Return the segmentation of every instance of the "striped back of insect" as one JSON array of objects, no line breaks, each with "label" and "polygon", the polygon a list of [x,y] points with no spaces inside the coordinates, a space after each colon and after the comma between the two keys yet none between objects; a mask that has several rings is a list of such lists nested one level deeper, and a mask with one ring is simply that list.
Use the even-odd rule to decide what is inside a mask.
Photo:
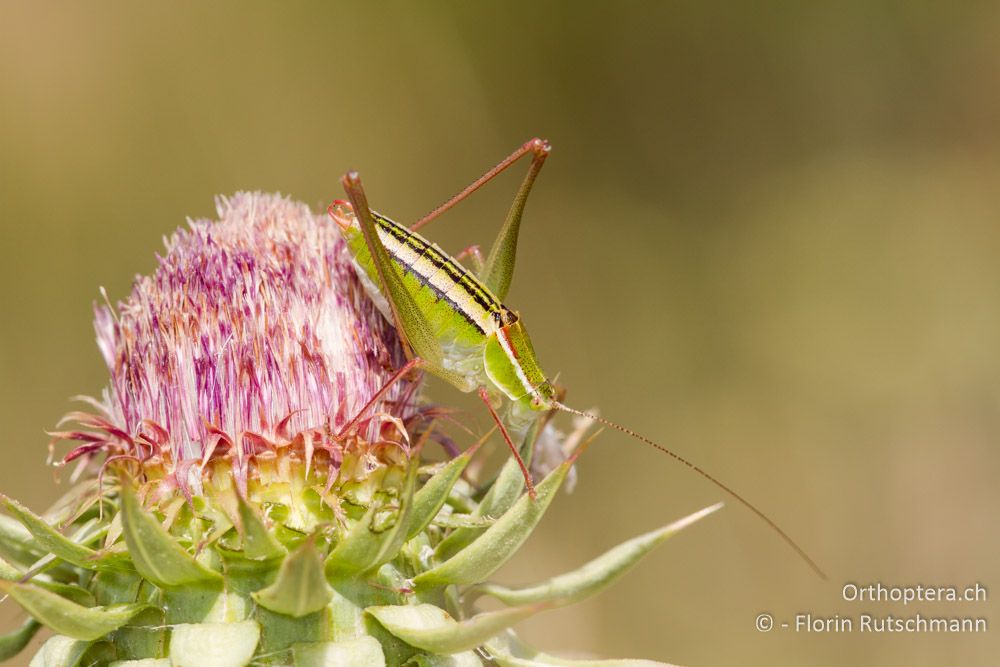
[{"label": "striped back of insect", "polygon": [[[506,307],[475,275],[435,245],[385,216],[371,211],[377,232],[395,270],[434,332],[445,354],[448,371],[459,374],[466,382],[457,386],[467,391],[479,386],[491,385],[513,400],[533,409],[547,407],[552,390],[535,358],[530,340],[517,315]],[[390,309],[385,297],[378,288],[379,280],[374,260],[353,214],[349,209],[335,207],[331,212],[343,235],[368,293],[386,316],[391,319]]]},{"label": "striped back of insect", "polygon": [[[495,331],[507,310],[493,294],[469,271],[435,245],[387,217],[372,211],[377,232],[397,272],[423,314],[430,323],[442,345],[477,348],[484,346],[486,337]],[[351,214],[338,220],[349,249],[370,294],[388,316],[388,304],[377,288],[378,276],[373,259],[357,224],[344,225],[343,220],[353,221],[355,217]]]}]

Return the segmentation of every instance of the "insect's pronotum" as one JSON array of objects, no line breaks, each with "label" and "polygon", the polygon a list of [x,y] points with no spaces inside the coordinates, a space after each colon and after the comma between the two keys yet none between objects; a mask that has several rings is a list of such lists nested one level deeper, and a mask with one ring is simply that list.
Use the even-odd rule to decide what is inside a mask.
[{"label": "insect's pronotum", "polygon": [[[513,441],[522,439],[539,413],[558,410],[587,417],[631,436],[663,452],[713,483],[760,517],[788,543],[820,577],[826,578],[821,569],[774,521],[726,485],[685,458],[624,426],[564,405],[539,365],[519,314],[503,305],[514,270],[519,229],[528,194],[551,148],[547,141],[533,138],[462,191],[408,228],[370,209],[358,172],[350,171],[341,178],[349,202],[337,199],[328,211],[341,230],[368,293],[401,335],[409,360],[372,401],[398,379],[419,366],[465,392],[478,391],[522,471],[529,494],[535,497],[531,477]],[[453,258],[415,231],[446,211],[527,154],[532,156],[531,164],[487,258],[483,260],[475,246]],[[510,405],[502,420],[495,407],[506,396]],[[466,268],[457,260],[469,255],[475,271]]]}]

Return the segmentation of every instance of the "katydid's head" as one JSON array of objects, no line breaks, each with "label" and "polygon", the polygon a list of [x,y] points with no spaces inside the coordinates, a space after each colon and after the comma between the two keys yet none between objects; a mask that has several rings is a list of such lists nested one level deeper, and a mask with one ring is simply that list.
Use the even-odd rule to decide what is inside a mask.
[{"label": "katydid's head", "polygon": [[529,336],[517,313],[505,309],[495,314],[497,329],[487,337],[484,349],[484,367],[490,382],[513,401],[522,402],[533,410],[549,410],[555,407],[556,392],[538,364]]},{"label": "katydid's head", "polygon": [[557,391],[550,381],[546,380],[541,384],[536,386],[530,400],[530,407],[535,410],[543,411],[547,410],[551,410],[557,407]]}]

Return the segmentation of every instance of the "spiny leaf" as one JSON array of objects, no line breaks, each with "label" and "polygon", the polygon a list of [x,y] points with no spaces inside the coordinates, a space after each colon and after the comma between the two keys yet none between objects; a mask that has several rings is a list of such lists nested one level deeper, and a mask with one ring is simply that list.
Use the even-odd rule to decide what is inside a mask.
[{"label": "spiny leaf", "polygon": [[373,570],[395,558],[408,538],[408,529],[410,525],[410,518],[413,512],[419,459],[416,455],[411,458],[402,490],[399,496],[400,507],[394,525],[383,533],[383,537],[379,542],[379,547],[372,562],[366,567],[365,571]]},{"label": "spiny leaf", "polygon": [[365,515],[337,545],[329,555],[326,562],[327,571],[339,576],[370,571],[394,558],[406,540],[409,517],[412,511],[418,463],[415,456],[410,463],[405,481],[399,496],[400,505],[393,526],[379,533],[371,529],[376,512],[385,510],[374,503]]},{"label": "spiny leaf", "polygon": [[131,487],[123,485],[122,497],[123,530],[129,553],[136,568],[144,577],[161,587],[172,587],[201,582],[221,582],[220,574],[203,566],[174,540],[156,519],[142,508]]},{"label": "spiny leaf", "polygon": [[[473,518],[488,518],[501,516],[515,503],[522,492],[524,485],[523,476],[515,459],[511,457],[507,459],[498,476],[473,514]],[[482,533],[482,529],[475,527],[457,528],[436,547],[436,555],[443,559],[449,558],[473,541]]]},{"label": "spiny leaf", "polygon": [[45,564],[40,562],[28,573],[21,572],[0,558],[0,581],[23,582],[26,576],[36,585],[60,596],[85,606],[93,606],[95,602],[93,594],[86,589],[76,584],[67,584],[53,579],[46,571]]},{"label": "spiny leaf", "polygon": [[43,580],[40,576],[32,580],[33,585],[34,584],[65,599],[86,607],[93,607],[96,603],[94,596],[89,590],[75,584],[65,584],[57,581]]},{"label": "spiny leaf", "polygon": [[31,660],[29,667],[75,667],[93,642],[77,640],[59,634],[48,639]]},{"label": "spiny leaf", "polygon": [[56,632],[76,639],[90,641],[98,639],[119,628],[141,611],[148,607],[143,604],[134,604],[112,605],[105,607],[85,607],[65,599],[57,594],[33,585],[8,582],[0,582],[0,588],[18,602],[31,616]]},{"label": "spiny leaf", "polygon": [[334,593],[325,580],[323,560],[315,546],[315,537],[311,536],[283,561],[275,582],[262,590],[252,593],[254,600],[263,607],[272,611],[298,618],[318,611],[326,606]]},{"label": "spiny leaf", "polygon": [[334,642],[300,643],[292,646],[292,653],[295,667],[336,667],[340,665],[348,665],[362,667],[385,667],[386,663],[381,644],[374,637],[364,636],[356,639]]},{"label": "spiny leaf", "polygon": [[[453,513],[448,515],[439,515],[435,517],[434,524],[439,527],[457,529],[472,528],[480,532],[495,523],[496,519],[488,517],[476,517],[470,514],[457,513]],[[440,556],[440,553],[436,555]]]},{"label": "spiny leaf", "polygon": [[[99,503],[105,503],[109,506],[105,510],[115,511],[115,504],[101,493],[96,478],[92,477],[72,486],[41,515],[44,520],[51,525],[64,525],[73,522],[73,518],[78,518]],[[105,480],[106,491],[109,485]]]},{"label": "spiny leaf", "polygon": [[11,581],[18,581],[23,575],[23,573],[1,557],[0,558],[0,580]]},{"label": "spiny leaf", "polygon": [[38,558],[46,554],[46,550],[40,546],[27,529],[18,521],[12,517],[0,514],[0,555],[7,560],[19,565],[28,566]]},{"label": "spiny leaf", "polygon": [[517,589],[491,584],[487,584],[477,587],[478,591],[492,596],[509,605],[520,605],[548,601],[563,605],[572,604],[588,597],[605,588],[635,565],[641,558],[679,531],[721,508],[722,502],[699,511],[666,526],[631,539],[618,545],[574,571],[553,578],[538,585]]},{"label": "spiny leaf", "polygon": [[508,631],[490,640],[485,646],[491,657],[501,667],[676,667],[670,664],[650,660],[632,659],[590,659],[576,660],[560,658],[539,652],[525,645],[516,637],[512,631]]},{"label": "spiny leaf", "polygon": [[245,667],[252,659],[260,638],[260,626],[254,620],[232,623],[215,623],[181,624],[176,625],[172,628],[169,650],[172,665],[176,667],[203,667],[208,664],[214,667]]},{"label": "spiny leaf", "polygon": [[537,498],[533,500],[525,494],[499,519],[473,542],[447,561],[415,577],[413,581],[419,587],[431,587],[452,584],[469,584],[482,582],[497,570],[517,551],[533,530],[545,512],[565,478],[575,459],[570,459],[553,470],[537,487]]},{"label": "spiny leaf", "polygon": [[467,451],[454,458],[428,480],[414,496],[406,539],[411,539],[423,531],[438,513],[446,501],[451,490],[465,469],[471,459],[472,453]]},{"label": "spiny leaf", "polygon": [[97,573],[90,582],[89,586],[96,594],[97,604],[125,603],[139,600],[139,592],[142,585],[142,576],[133,570],[106,570]]},{"label": "spiny leaf", "polygon": [[586,659],[578,660],[561,658],[541,653],[536,653],[530,658],[524,658],[516,657],[494,650],[492,646],[487,646],[494,661],[501,667],[676,667],[667,663],[641,659],[602,659],[590,660]]},{"label": "spiny leaf", "polygon": [[413,656],[403,667],[482,667],[483,663],[475,651],[469,651],[447,656],[421,655]]},{"label": "spiny leaf", "polygon": [[251,507],[241,495],[237,494],[238,512],[242,526],[243,548],[243,555],[247,558],[253,560],[267,560],[285,555],[287,551],[272,535],[265,526],[255,510]]},{"label": "spiny leaf", "polygon": [[377,537],[372,535],[372,526],[375,514],[378,509],[378,505],[372,504],[361,519],[357,521],[348,534],[341,539],[327,557],[326,564],[326,570],[332,574],[340,573],[349,574],[361,572],[372,559],[377,547],[376,543]]},{"label": "spiny leaf", "polygon": [[30,642],[41,626],[39,622],[30,617],[21,627],[14,631],[0,636],[0,661],[8,660],[16,655]]},{"label": "spiny leaf", "polygon": [[544,608],[539,605],[506,609],[498,611],[482,613],[460,622],[455,620],[441,608],[430,604],[379,606],[366,608],[366,612],[373,616],[390,633],[413,647],[434,653],[451,654],[473,649],[514,624],[531,616]]},{"label": "spiny leaf", "polygon": [[96,551],[72,541],[60,533],[38,516],[16,501],[5,496],[0,496],[0,502],[6,510],[15,516],[45,550],[70,563],[88,569],[96,569],[98,565],[97,559],[99,555]]}]

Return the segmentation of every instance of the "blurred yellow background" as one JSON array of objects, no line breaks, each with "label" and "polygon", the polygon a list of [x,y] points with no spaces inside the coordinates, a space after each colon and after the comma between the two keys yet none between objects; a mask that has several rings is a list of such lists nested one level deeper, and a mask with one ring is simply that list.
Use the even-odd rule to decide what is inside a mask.
[{"label": "blurred yellow background", "polygon": [[[214,195],[243,189],[280,190],[319,208],[341,193],[336,178],[351,166],[363,172],[373,206],[404,221],[419,217],[533,135],[550,138],[555,148],[528,204],[510,305],[522,312],[544,367],[570,389],[569,400],[656,437],[727,481],[767,511],[825,566],[832,579],[822,583],[758,519],[734,504],[669,542],[612,589],[578,607],[550,612],[522,625],[523,635],[545,649],[652,658],[688,665],[996,665],[997,629],[982,635],[861,635],[755,631],[754,618],[764,610],[792,622],[796,613],[856,615],[864,612],[997,618],[995,603],[860,604],[841,600],[843,583],[995,585],[998,579],[1000,489],[1000,8],[994,3],[815,3],[355,3],[223,2],[139,7],[131,3],[4,3],[0,9],[0,422],[4,426],[0,489],[40,510],[59,493],[45,464],[47,436],[76,393],[98,394],[106,378],[91,329],[91,306],[103,284],[114,301],[125,296],[134,274],[152,271],[162,237],[191,217],[212,216]],[[605,433],[580,462],[577,492],[560,498],[503,580],[522,583],[568,570],[612,545],[723,498],[718,490],[657,453],[614,433]],[[505,176],[426,231],[447,250],[492,241],[521,174]],[[455,393],[437,383],[434,398],[450,402]],[[15,618],[9,603],[0,614],[6,630]]]}]

